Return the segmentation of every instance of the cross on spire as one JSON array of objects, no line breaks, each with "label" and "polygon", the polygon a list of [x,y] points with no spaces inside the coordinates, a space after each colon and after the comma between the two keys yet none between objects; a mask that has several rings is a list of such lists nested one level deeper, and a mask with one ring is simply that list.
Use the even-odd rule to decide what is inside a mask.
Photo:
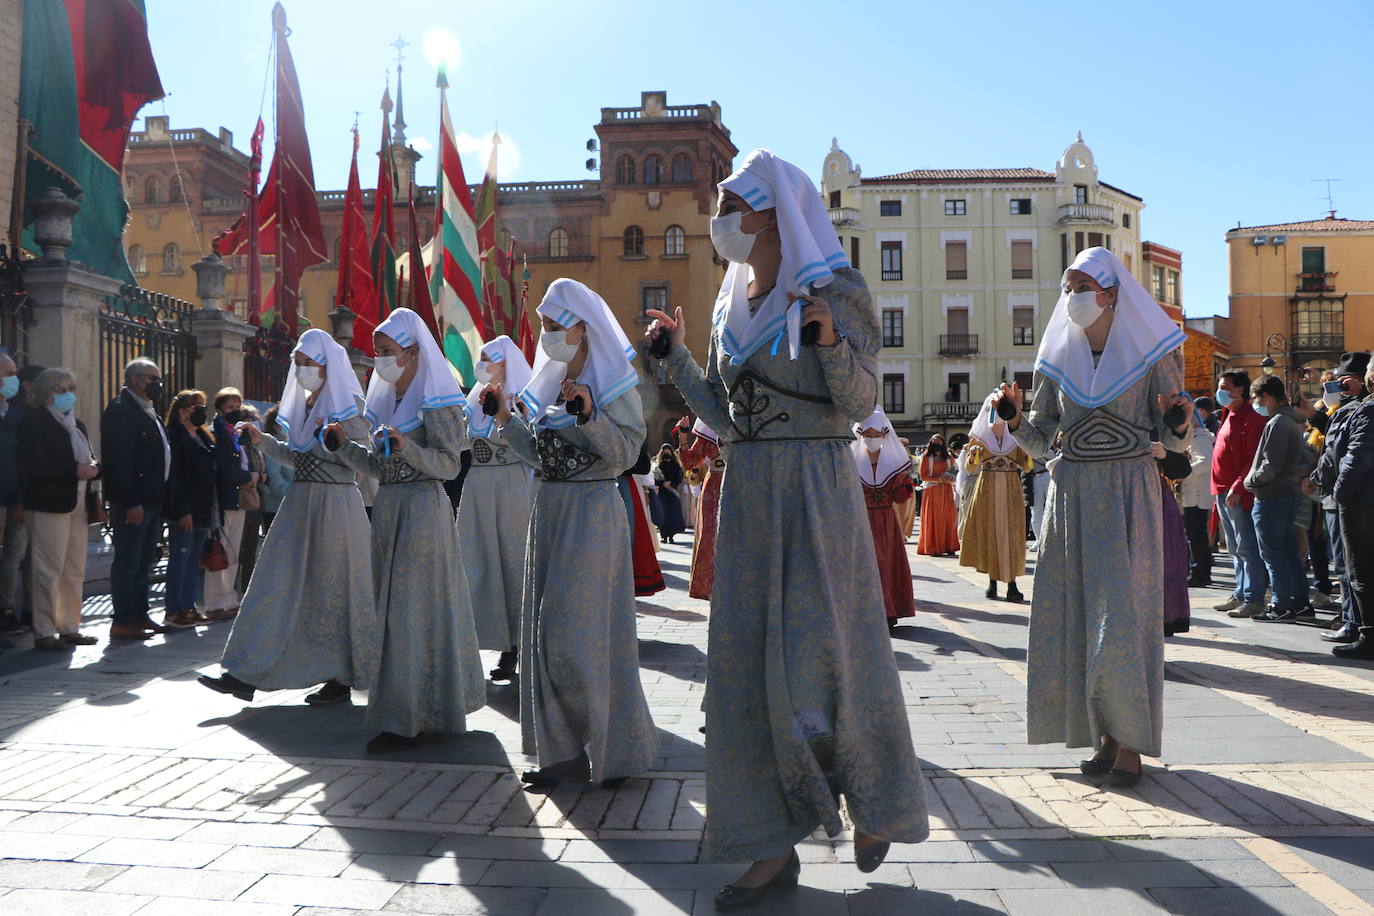
[{"label": "cross on spire", "polygon": [[407,143],[404,132],[406,125],[403,112],[402,77],[404,50],[409,44],[399,33],[397,38],[390,46],[396,50],[397,78],[396,114],[394,124],[394,141],[396,145],[403,146]]}]

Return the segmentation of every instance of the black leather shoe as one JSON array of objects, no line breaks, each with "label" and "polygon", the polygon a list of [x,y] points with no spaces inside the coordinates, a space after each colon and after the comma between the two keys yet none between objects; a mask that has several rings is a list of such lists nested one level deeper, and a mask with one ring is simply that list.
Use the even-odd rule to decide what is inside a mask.
[{"label": "black leather shoe", "polygon": [[368,741],[366,748],[368,753],[373,754],[394,752],[408,748],[416,744],[419,736],[404,736],[394,733],[384,731]]},{"label": "black leather shoe", "polygon": [[584,753],[580,757],[521,774],[521,779],[530,789],[548,789],[564,783],[587,783],[590,779],[590,764]]},{"label": "black leather shoe", "polygon": [[719,911],[730,911],[742,909],[753,905],[774,891],[792,890],[797,886],[800,869],[800,860],[794,849],[790,858],[775,876],[767,882],[756,887],[741,887],[733,884],[724,886],[714,898],[715,909]]},{"label": "black leather shoe", "polygon": [[985,593],[986,597],[991,600],[999,600],[997,585],[995,582],[990,584]]},{"label": "black leather shoe", "polygon": [[1024,597],[1014,582],[1008,585],[1006,596],[1006,601],[1014,603],[1019,603],[1024,601]]},{"label": "black leather shoe", "polygon": [[306,703],[313,706],[331,705],[344,702],[350,699],[351,693],[351,688],[331,678],[317,691],[304,698]]},{"label": "black leather shoe", "polygon": [[220,693],[230,695],[245,702],[252,702],[256,688],[253,686],[241,681],[226,672],[219,678],[202,675],[197,677],[197,682],[210,689]]},{"label": "black leather shoe", "polygon": [[1105,787],[1124,788],[1130,788],[1139,783],[1142,775],[1142,770],[1131,771],[1111,767],[1103,783]]},{"label": "black leather shoe", "polygon": [[1344,621],[1338,629],[1330,630],[1319,634],[1320,638],[1329,642],[1347,644],[1355,642],[1358,637],[1358,629],[1353,622]]},{"label": "black leather shoe", "polygon": [[887,841],[878,841],[867,846],[862,850],[855,852],[855,863],[861,873],[872,873],[880,867],[890,849],[891,843]]},{"label": "black leather shoe", "polygon": [[1356,641],[1347,645],[1338,645],[1332,648],[1332,655],[1342,658],[1374,659],[1374,627],[1361,626],[1359,630],[1359,635]]},{"label": "black leather shoe", "polygon": [[488,672],[490,677],[493,681],[501,680],[509,681],[516,677],[517,651],[509,650],[501,653],[497,667]]},{"label": "black leather shoe", "polygon": [[1104,777],[1112,770],[1115,754],[1106,759],[1092,758],[1080,762],[1080,772],[1087,777],[1097,779]]}]

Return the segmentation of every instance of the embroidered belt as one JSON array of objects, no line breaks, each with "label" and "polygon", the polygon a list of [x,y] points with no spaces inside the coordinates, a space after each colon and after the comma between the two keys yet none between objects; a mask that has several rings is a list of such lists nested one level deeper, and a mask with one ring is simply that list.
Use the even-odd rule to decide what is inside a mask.
[{"label": "embroidered belt", "polygon": [[[292,455],[294,474],[293,481],[303,483],[315,483],[341,485],[356,485],[355,480],[351,479],[352,471],[344,465],[338,462],[323,460],[310,452],[293,451]],[[349,475],[347,479],[336,479],[326,470],[327,466],[337,469],[341,473]]]},{"label": "embroidered belt", "polygon": [[984,472],[990,471],[999,472],[1019,471],[1021,467],[1016,461],[1004,455],[998,455],[985,460],[981,466],[981,471]]},{"label": "embroidered belt", "polygon": [[380,468],[379,483],[383,486],[412,482],[423,479],[421,474],[399,456],[379,459]]},{"label": "embroidered belt", "polygon": [[506,466],[516,463],[511,460],[508,447],[503,445],[494,446],[487,438],[478,438],[473,441],[471,449],[472,461],[472,467],[489,466]]},{"label": "embroidered belt", "polygon": [[[759,440],[764,429],[773,424],[790,422],[791,416],[787,410],[777,408],[785,405],[785,401],[778,405],[773,404],[779,397],[823,406],[833,404],[832,398],[793,390],[780,386],[755,371],[746,368],[728,388],[731,425],[740,437],[729,441],[734,442]],[[835,438],[831,437],[798,437],[803,438]]]},{"label": "embroidered belt", "polygon": [[1149,432],[1099,407],[1064,432],[1061,457],[1069,461],[1086,462],[1121,460],[1149,455]]},{"label": "embroidered belt", "polygon": [[540,478],[546,481],[567,481],[580,475],[599,460],[600,456],[584,449],[568,441],[554,431],[542,430],[536,438],[536,448],[540,464],[539,470]]},{"label": "embroidered belt", "polygon": [[726,462],[720,458],[712,459],[711,466],[712,470],[723,470],[726,466]]}]

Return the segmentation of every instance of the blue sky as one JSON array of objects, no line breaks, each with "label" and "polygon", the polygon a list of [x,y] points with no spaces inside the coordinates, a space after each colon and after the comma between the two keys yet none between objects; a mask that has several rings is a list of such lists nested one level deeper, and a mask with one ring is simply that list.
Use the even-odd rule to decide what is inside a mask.
[{"label": "blue sky", "polygon": [[[916,168],[1031,166],[1048,170],[1079,128],[1095,153],[1101,179],[1145,198],[1142,236],[1184,252],[1184,304],[1188,315],[1226,313],[1227,272],[1224,233],[1230,227],[1319,217],[1326,209],[1325,186],[1310,179],[1331,177],[1339,216],[1374,219],[1372,93],[1367,37],[1374,28],[1374,3],[1364,0],[1115,3],[1019,2],[753,2],[713,5],[608,2],[286,0],[319,188],[344,188],[355,112],[360,112],[363,186],[373,186],[380,125],[378,106],[398,33],[406,38],[405,104],[409,139],[429,155],[419,165],[421,181],[432,182],[438,98],[426,50],[459,49],[450,73],[450,103],[470,181],[479,178],[486,161],[483,140],[496,125],[505,139],[501,180],[564,180],[584,177],[585,144],[602,107],[635,107],[641,90],[667,89],[670,105],[718,100],[738,148],[767,147],[817,174],[833,135],[870,176]],[[260,110],[270,36],[270,0],[146,0],[151,40],[168,98],[147,107],[144,114],[169,114],[174,127],[230,128],[243,149]],[[709,8],[725,11],[719,18],[691,13]]]}]

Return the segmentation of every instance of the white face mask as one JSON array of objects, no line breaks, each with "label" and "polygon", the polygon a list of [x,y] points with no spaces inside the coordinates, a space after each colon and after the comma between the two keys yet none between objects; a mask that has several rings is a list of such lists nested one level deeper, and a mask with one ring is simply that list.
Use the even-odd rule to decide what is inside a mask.
[{"label": "white face mask", "polygon": [[1081,327],[1088,327],[1097,321],[1103,313],[1103,308],[1097,302],[1097,292],[1090,291],[1069,294],[1067,301],[1067,313],[1070,320]]},{"label": "white face mask", "polygon": [[322,387],[324,380],[319,367],[313,366],[296,366],[295,373],[297,382],[307,391],[313,393]]},{"label": "white face mask", "polygon": [[741,227],[743,212],[736,211],[727,215],[712,217],[710,221],[710,237],[717,252],[722,258],[735,263],[745,263],[756,241],[755,235],[744,232]]},{"label": "white face mask", "polygon": [[488,384],[493,379],[493,373],[489,362],[485,360],[481,360],[476,365],[474,369],[476,379],[479,384]]},{"label": "white face mask", "polygon": [[557,331],[542,331],[540,338],[540,347],[551,360],[559,362],[569,362],[577,355],[579,347],[577,344],[571,344],[566,341],[567,329],[561,329]]},{"label": "white face mask", "polygon": [[382,380],[389,383],[394,383],[404,374],[405,368],[398,363],[399,356],[378,356],[375,361],[375,370]]},{"label": "white face mask", "polygon": [[864,443],[867,450],[871,453],[875,454],[881,451],[885,440],[881,438],[864,437]]}]

